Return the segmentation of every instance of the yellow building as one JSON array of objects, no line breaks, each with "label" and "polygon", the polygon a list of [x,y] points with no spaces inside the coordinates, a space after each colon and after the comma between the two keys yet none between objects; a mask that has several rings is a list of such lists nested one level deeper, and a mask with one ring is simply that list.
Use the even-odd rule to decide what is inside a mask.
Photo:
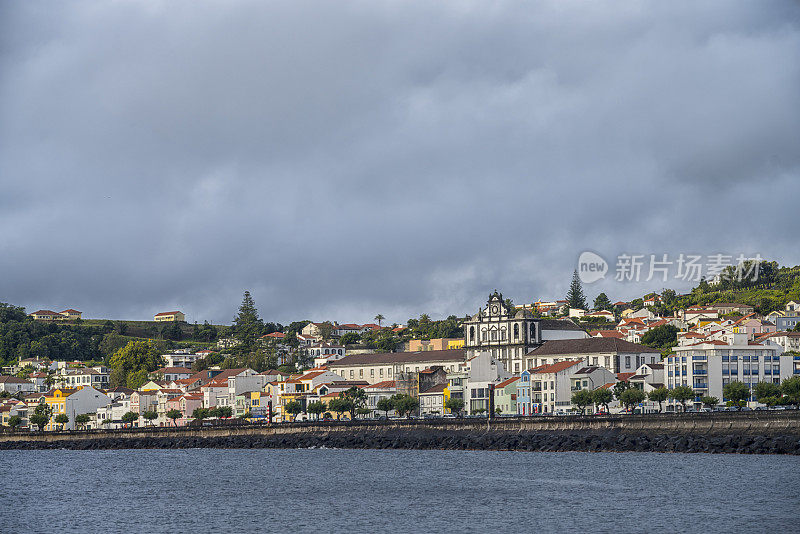
[{"label": "yellow building", "polygon": [[66,309],[59,313],[63,316],[65,320],[77,320],[82,318],[82,312],[72,309]]},{"label": "yellow building", "polygon": [[464,348],[464,342],[463,338],[436,338],[431,340],[415,339],[408,340],[409,345],[408,352],[429,351],[433,351]]},{"label": "yellow building", "polygon": [[45,402],[52,410],[51,418],[50,422],[46,425],[45,430],[56,430],[60,429],[61,425],[54,422],[56,416],[60,414],[66,414],[66,398],[76,392],[80,388],[58,388],[53,390],[52,390],[45,395]]},{"label": "yellow building", "polygon": [[159,322],[185,322],[185,316],[182,312],[178,311],[173,311],[169,312],[163,312],[159,313],[154,316],[154,321]]}]

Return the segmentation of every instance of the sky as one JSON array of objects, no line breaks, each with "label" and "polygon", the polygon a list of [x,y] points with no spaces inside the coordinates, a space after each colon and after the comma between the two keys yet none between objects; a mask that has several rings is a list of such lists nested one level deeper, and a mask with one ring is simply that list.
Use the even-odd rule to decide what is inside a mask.
[{"label": "sky", "polygon": [[624,2],[388,1],[105,1],[5,2],[0,7],[0,299],[33,310],[76,308],[88,318],[147,319],[158,311],[182,310],[190,321],[230,324],[247,289],[265,320],[287,322],[300,319],[369,322],[380,312],[390,324],[426,313],[435,318],[475,312],[495,288],[517,303],[563,298],[582,251],[594,251],[610,264],[605,279],[583,286],[590,300],[603,290],[615,301],[670,287],[683,291],[696,284],[679,278],[615,281],[619,255],[756,255],[787,265],[800,264],[797,217],[800,185],[800,4],[775,1]]}]

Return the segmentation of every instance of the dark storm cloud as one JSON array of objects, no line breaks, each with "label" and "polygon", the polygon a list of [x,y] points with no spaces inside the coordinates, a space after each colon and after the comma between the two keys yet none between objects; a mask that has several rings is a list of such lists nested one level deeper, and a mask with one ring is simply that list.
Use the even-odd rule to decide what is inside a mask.
[{"label": "dark storm cloud", "polygon": [[[308,3],[89,2],[57,5],[26,2],[4,5],[0,21],[0,300],[37,307],[76,307],[90,316],[143,318],[162,309],[180,308],[193,320],[230,321],[244,289],[252,290],[263,317],[283,321],[302,318],[366,321],[379,312],[398,323],[418,313],[446,314],[471,312],[495,286],[517,301],[562,297],[579,253],[590,248],[610,258],[619,253],[760,253],[790,265],[800,262],[796,244],[797,182],[800,171],[800,32],[797,6],[790,3],[633,4],[360,2]],[[665,284],[626,286],[604,283],[587,291],[607,290],[622,299]]]}]

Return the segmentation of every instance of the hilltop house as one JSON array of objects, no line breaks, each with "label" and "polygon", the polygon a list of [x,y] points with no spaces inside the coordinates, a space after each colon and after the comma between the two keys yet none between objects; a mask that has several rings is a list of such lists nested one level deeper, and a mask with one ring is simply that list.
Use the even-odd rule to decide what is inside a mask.
[{"label": "hilltop house", "polygon": [[178,311],[171,311],[169,312],[162,312],[155,314],[154,319],[155,322],[185,322],[185,316],[182,312]]}]

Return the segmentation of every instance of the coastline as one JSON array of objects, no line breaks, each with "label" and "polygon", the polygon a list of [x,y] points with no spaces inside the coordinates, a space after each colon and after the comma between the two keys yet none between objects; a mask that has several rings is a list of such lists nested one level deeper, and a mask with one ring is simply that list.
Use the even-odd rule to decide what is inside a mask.
[{"label": "coastline", "polygon": [[347,423],[314,422],[283,425],[238,425],[190,428],[159,427],[118,431],[11,434],[0,435],[0,450],[21,449],[61,449],[84,450],[208,448],[255,448],[278,449],[316,448],[362,449],[471,450],[613,452],[651,452],[773,454],[800,455],[800,411],[793,410],[780,413],[699,414],[628,416],[599,418],[585,417],[555,418],[502,418],[494,420],[358,421]]}]

